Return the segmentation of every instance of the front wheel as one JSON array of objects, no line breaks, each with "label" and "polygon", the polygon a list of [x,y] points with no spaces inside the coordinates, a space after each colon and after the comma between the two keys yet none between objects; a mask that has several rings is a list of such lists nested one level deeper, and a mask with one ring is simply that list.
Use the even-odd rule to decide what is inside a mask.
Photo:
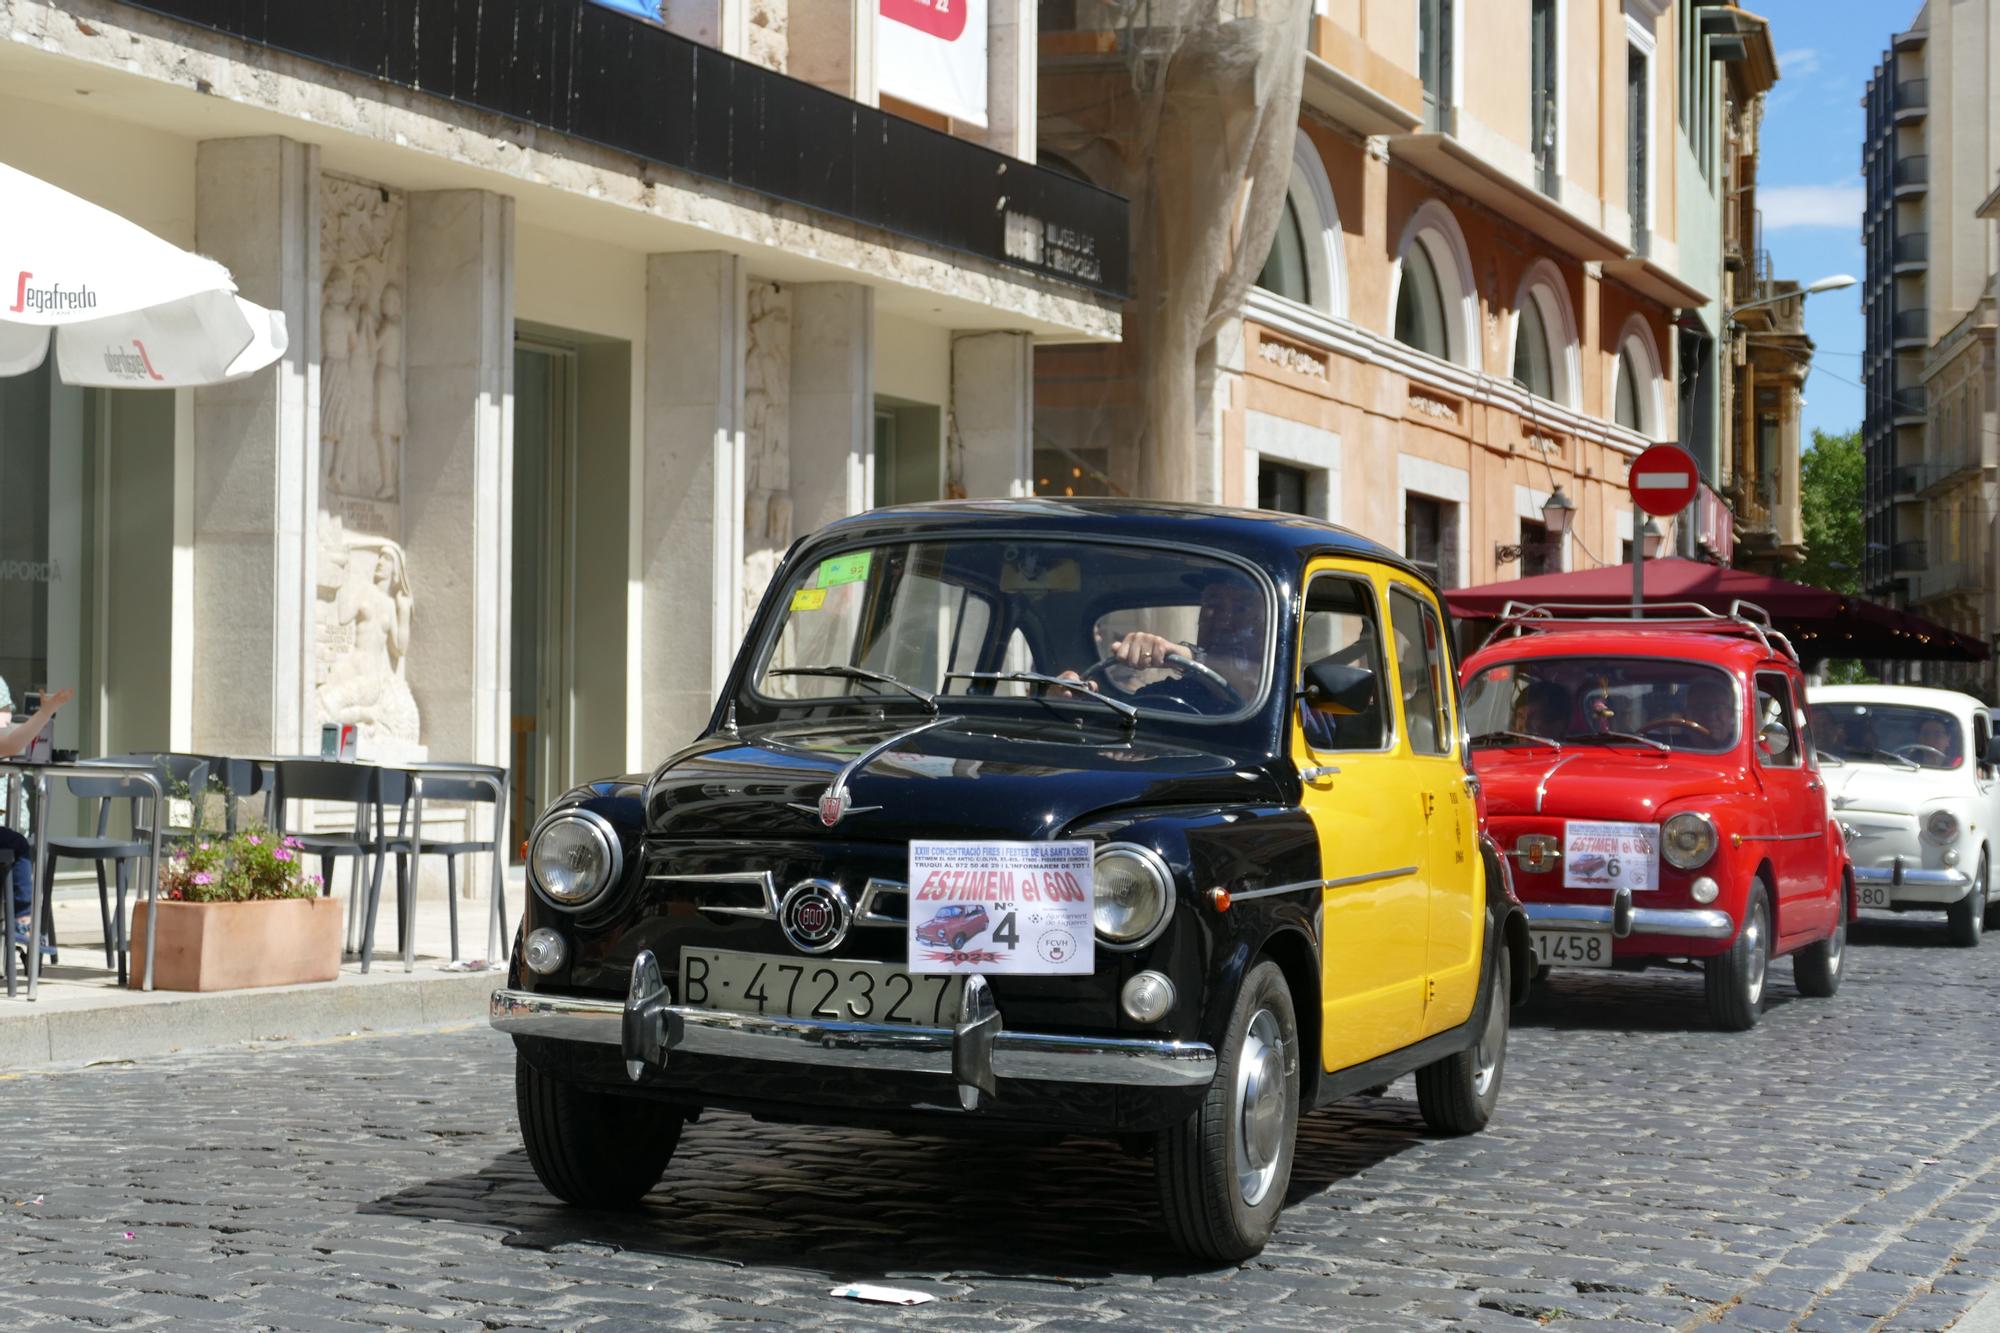
[{"label": "front wheel", "polygon": [[1979,944],[1988,909],[1988,866],[1986,850],[1982,849],[1973,885],[1966,895],[1947,909],[1948,934],[1951,944],[1960,947],[1975,947]]},{"label": "front wheel", "polygon": [[1241,1262],[1259,1253],[1272,1233],[1287,1190],[1295,1148],[1300,1102],[1300,1055],[1294,1006],[1284,976],[1276,964],[1264,959],[1249,972],[1237,995],[1214,1080],[1200,1108],[1182,1124],[1159,1132],[1155,1148],[1155,1169],[1166,1227],[1174,1244],[1193,1257],[1227,1263]]},{"label": "front wheel", "polygon": [[1704,960],[1705,988],[1708,1011],[1716,1025],[1726,1031],[1744,1031],[1756,1026],[1763,1007],[1771,944],[1771,930],[1767,891],[1760,880],[1749,893],[1741,928],[1728,952]]},{"label": "front wheel", "polygon": [[1817,998],[1831,997],[1838,989],[1842,978],[1849,916],[1849,891],[1844,878],[1838,902],[1839,914],[1835,930],[1830,936],[1798,952],[1794,957],[1794,981],[1802,995]]},{"label": "front wheel", "polygon": [[539,1179],[553,1195],[572,1205],[596,1209],[632,1208],[660,1180],[682,1134],[681,1116],[634,1098],[622,1097],[562,1081],[539,1070],[516,1052],[517,1109],[527,1155]]},{"label": "front wheel", "polygon": [[1509,1012],[1508,979],[1510,975],[1507,949],[1502,945],[1497,954],[1489,987],[1487,1015],[1476,1044],[1418,1070],[1415,1077],[1419,1109],[1427,1125],[1438,1134],[1461,1135],[1477,1132],[1487,1125],[1498,1102],[1504,1070]]}]

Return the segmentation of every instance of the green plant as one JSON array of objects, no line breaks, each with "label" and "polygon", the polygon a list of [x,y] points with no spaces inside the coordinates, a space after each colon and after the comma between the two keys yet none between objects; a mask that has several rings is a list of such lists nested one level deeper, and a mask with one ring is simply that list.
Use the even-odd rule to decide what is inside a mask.
[{"label": "green plant", "polygon": [[298,839],[273,835],[268,830],[250,830],[231,836],[200,836],[173,854],[162,871],[160,889],[167,900],[200,903],[270,901],[314,897],[320,889],[320,876],[304,874]]}]

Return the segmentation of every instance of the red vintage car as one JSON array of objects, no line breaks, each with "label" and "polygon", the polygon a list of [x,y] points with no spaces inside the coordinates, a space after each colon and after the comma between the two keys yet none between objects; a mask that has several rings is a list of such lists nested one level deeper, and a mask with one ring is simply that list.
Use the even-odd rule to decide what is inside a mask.
[{"label": "red vintage car", "polygon": [[962,950],[969,941],[987,929],[989,918],[984,906],[976,904],[947,904],[928,920],[917,927],[915,934],[920,942],[936,946],[948,945],[955,950]]},{"label": "red vintage car", "polygon": [[1598,608],[1509,606],[1495,638],[1463,664],[1464,715],[1493,838],[1513,862],[1542,976],[1552,967],[1638,969],[1658,965],[1700,967],[1712,1020],[1727,1030],[1750,1029],[1763,1009],[1769,960],[1789,953],[1798,989],[1807,996],[1831,996],[1841,982],[1847,924],[1856,915],[1852,868],[1817,765],[1805,709],[1804,680],[1792,648],[1757,608],[1740,604],[1726,617],[1693,605],[1648,606],[1641,615]]}]

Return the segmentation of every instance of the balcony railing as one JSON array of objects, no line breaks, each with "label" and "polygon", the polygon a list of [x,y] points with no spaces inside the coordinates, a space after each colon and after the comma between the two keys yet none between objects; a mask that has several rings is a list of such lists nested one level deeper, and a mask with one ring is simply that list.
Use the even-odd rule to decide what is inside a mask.
[{"label": "balcony railing", "polygon": [[1893,497],[1900,500],[1914,498],[1930,484],[1936,470],[1931,464],[1905,464],[1891,469],[1889,476],[1889,491]]},{"label": "balcony railing", "polygon": [[1928,233],[1914,233],[1895,236],[1892,247],[1893,260],[1898,263],[1926,262],[1928,257]]},{"label": "balcony railing", "polygon": [[1895,87],[1895,109],[1898,114],[1906,113],[1921,113],[1927,109],[1928,97],[1927,80],[1919,78],[1900,82]]},{"label": "balcony railing", "polygon": [[1891,554],[1891,569],[1897,574],[1921,572],[1928,562],[1928,543],[1923,540],[1907,540],[1894,543]]},{"label": "balcony railing", "polygon": [[1898,312],[1894,315],[1892,327],[1894,339],[1900,342],[1911,340],[1921,343],[1928,343],[1928,312],[1920,310]]},{"label": "balcony railing", "polygon": [[1927,185],[1928,181],[1928,156],[1923,154],[1918,154],[1899,158],[1895,161],[1892,172],[1893,184],[1898,187]]},{"label": "balcony railing", "polygon": [[1899,385],[1892,387],[1888,406],[1893,416],[1899,419],[1924,417],[1927,411],[1928,397],[1926,385]]}]

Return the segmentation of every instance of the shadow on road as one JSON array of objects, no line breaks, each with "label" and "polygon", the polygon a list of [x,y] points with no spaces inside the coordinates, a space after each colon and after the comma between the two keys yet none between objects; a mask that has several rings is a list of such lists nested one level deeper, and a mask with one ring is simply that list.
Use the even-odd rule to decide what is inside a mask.
[{"label": "shadow on road", "polygon": [[[1119,1274],[1171,1275],[1205,1270],[1174,1252],[1161,1228],[1151,1161],[1095,1139],[1050,1146],[892,1135],[873,1131],[761,1124],[723,1113],[689,1126],[665,1179],[633,1213],[592,1212],[561,1205],[542,1188],[522,1151],[509,1152],[471,1174],[427,1181],[362,1205],[361,1214],[443,1221],[501,1230],[504,1244],[529,1248],[602,1247],[668,1258],[818,1271],[832,1280],[887,1280],[916,1273],[974,1282],[983,1275],[1086,1283]],[[1411,1101],[1363,1097],[1305,1117],[1287,1206],[1315,1195],[1424,1141],[1421,1120]]]},{"label": "shadow on road", "polygon": [[1959,947],[1950,944],[1945,915],[1941,911],[1892,915],[1864,914],[1849,926],[1849,943],[1866,948],[1890,948],[1914,950],[1951,949]]},{"label": "shadow on road", "polygon": [[[1534,987],[1527,1003],[1513,1012],[1513,1025],[1522,1029],[1664,1032],[1715,1031],[1706,1009],[1703,978],[1696,972],[1655,970],[1638,973],[1558,971]],[[1791,987],[1790,961],[1782,958],[1772,965],[1767,985],[1764,1016],[1768,1019],[1800,999]]]}]

